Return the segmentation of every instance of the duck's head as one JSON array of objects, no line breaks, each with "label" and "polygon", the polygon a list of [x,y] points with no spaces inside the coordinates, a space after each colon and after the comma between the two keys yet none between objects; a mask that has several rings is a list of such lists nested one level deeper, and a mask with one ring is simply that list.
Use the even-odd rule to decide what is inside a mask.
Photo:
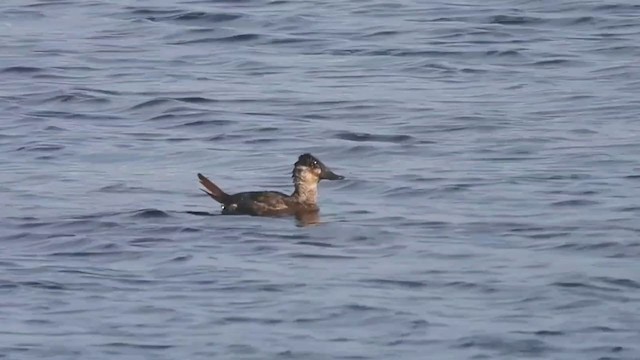
[{"label": "duck's head", "polygon": [[304,182],[311,182],[318,183],[321,179],[332,180],[339,180],[344,179],[344,176],[338,175],[332,171],[318,159],[309,153],[301,154],[294,166],[293,173],[292,175],[294,180]]}]

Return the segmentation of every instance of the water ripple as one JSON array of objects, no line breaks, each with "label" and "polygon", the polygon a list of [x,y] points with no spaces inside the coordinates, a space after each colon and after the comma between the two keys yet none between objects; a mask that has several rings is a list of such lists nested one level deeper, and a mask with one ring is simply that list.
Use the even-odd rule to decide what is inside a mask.
[{"label": "water ripple", "polygon": [[[0,2],[2,53],[0,92],[0,188],[0,277],[2,336],[1,354],[9,358],[235,358],[382,359],[461,358],[635,359],[638,352],[640,283],[638,279],[640,170],[638,127],[640,7],[635,2],[523,1],[491,2],[325,2],[202,0],[134,2],[32,0]],[[291,191],[291,166],[303,152],[311,152],[347,180],[319,183],[320,213],[312,218],[221,216],[220,205],[200,192],[196,172],[206,172],[226,191]]]}]

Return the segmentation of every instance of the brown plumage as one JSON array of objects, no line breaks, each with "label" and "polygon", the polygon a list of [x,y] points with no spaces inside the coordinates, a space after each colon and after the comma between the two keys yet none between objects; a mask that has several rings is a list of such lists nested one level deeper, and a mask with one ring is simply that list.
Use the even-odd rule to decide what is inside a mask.
[{"label": "brown plumage", "polygon": [[200,173],[197,174],[201,184],[205,187],[206,190],[200,189],[207,194],[212,198],[218,202],[223,204],[229,201],[229,195],[222,190],[216,185],[203,175]]},{"label": "brown plumage", "polygon": [[310,154],[302,154],[294,165],[292,176],[295,189],[291,195],[273,191],[259,191],[243,192],[230,195],[226,193],[219,187],[202,174],[198,173],[198,177],[206,193],[213,199],[222,204],[222,214],[243,214],[261,216],[288,215],[311,211],[318,211],[317,200],[317,186],[321,179],[336,180],[345,178],[334,173],[315,157]]}]

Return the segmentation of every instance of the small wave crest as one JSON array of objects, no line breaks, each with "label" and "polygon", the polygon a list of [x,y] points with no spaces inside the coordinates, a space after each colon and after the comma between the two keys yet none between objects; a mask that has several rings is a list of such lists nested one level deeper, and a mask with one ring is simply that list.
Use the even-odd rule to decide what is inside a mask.
[{"label": "small wave crest", "polygon": [[409,142],[415,140],[415,138],[409,135],[391,135],[375,134],[367,133],[345,132],[341,132],[334,135],[335,138],[345,140],[359,142],[377,142],[400,143],[404,143]]},{"label": "small wave crest", "polygon": [[154,22],[170,22],[179,24],[194,25],[208,25],[217,23],[233,21],[242,17],[242,14],[226,13],[216,13],[201,11],[189,11],[176,14],[165,14],[141,9],[137,9],[136,14],[140,14],[147,15],[146,20]]},{"label": "small wave crest", "polygon": [[167,213],[161,210],[155,209],[149,208],[151,209],[144,209],[136,211],[132,214],[132,217],[137,218],[167,218],[171,216]]}]

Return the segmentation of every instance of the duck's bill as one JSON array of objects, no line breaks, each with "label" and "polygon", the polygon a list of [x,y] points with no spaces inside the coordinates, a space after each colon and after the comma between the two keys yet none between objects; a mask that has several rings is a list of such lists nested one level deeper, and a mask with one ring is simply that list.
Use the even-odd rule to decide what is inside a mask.
[{"label": "duck's bill", "polygon": [[345,178],[346,177],[337,174],[328,169],[324,169],[322,172],[321,177],[321,179],[332,180],[341,180]]}]

